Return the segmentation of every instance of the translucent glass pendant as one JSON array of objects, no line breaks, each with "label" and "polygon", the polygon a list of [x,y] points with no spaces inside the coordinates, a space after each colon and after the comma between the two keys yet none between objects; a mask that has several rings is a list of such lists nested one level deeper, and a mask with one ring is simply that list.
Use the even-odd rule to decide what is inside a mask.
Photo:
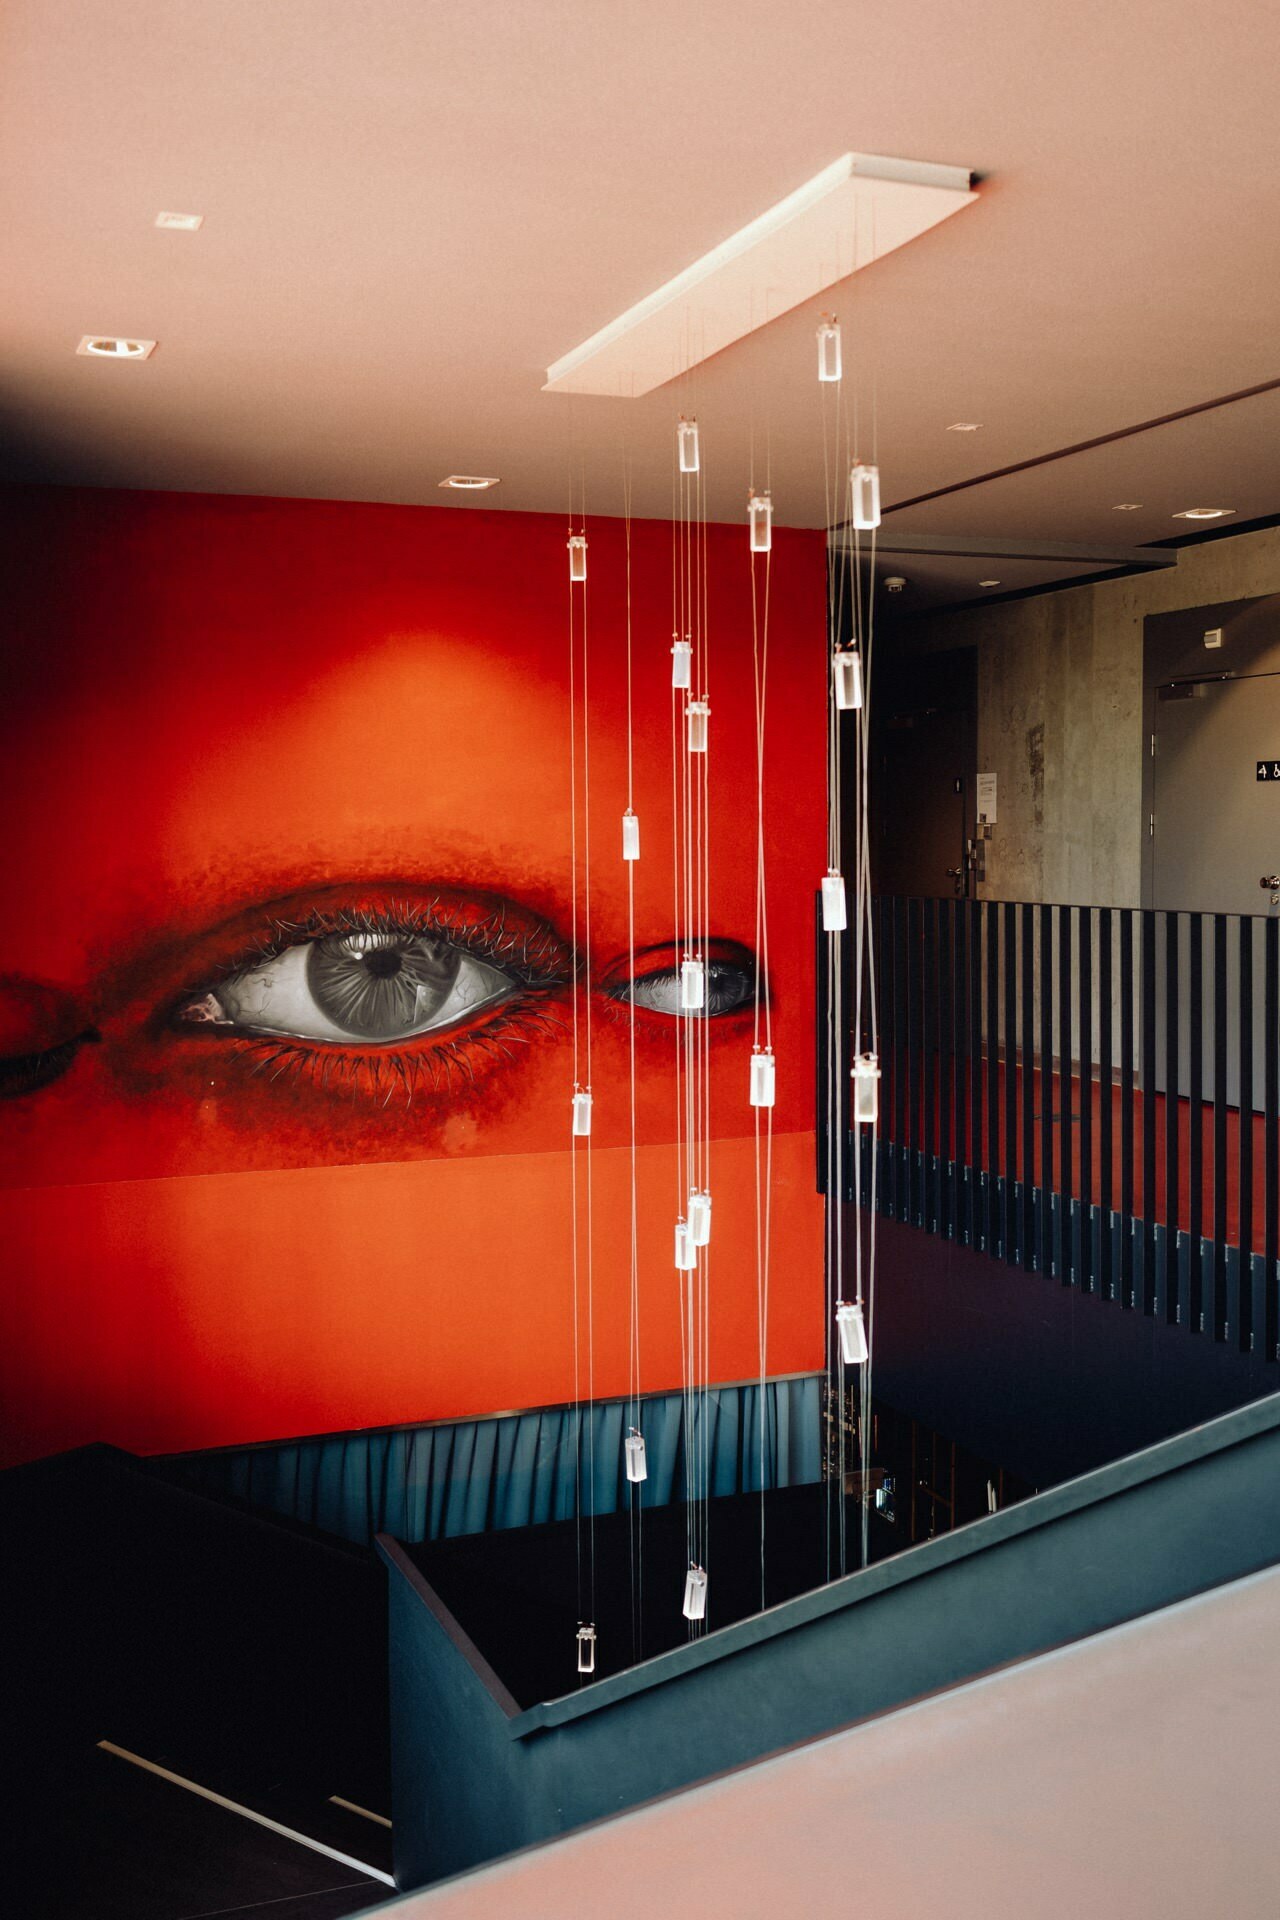
[{"label": "translucent glass pendant", "polygon": [[690,1620],[700,1620],[705,1617],[707,1596],[707,1575],[701,1567],[691,1563],[686,1579],[682,1611],[685,1617]]},{"label": "translucent glass pendant", "polygon": [[878,466],[859,463],[853,464],[850,477],[852,501],[852,526],[858,530],[873,530],[881,524],[880,487]]},{"label": "translucent glass pendant", "polygon": [[750,1081],[750,1103],[753,1107],[770,1108],[775,1105],[775,1062],[772,1048],[755,1046],[752,1051]]},{"label": "translucent glass pendant", "polygon": [[700,1247],[709,1245],[711,1234],[711,1195],[707,1191],[695,1189],[690,1192],[688,1218],[689,1229],[695,1246]]},{"label": "translucent glass pendant", "polygon": [[587,540],[584,534],[569,536],[568,542],[571,583],[585,583],[587,576]]},{"label": "translucent glass pendant", "polygon": [[686,954],[681,963],[681,991],[680,1002],[682,1011],[689,1012],[701,1010],[705,1003],[705,990],[706,982],[704,962]]},{"label": "translucent glass pendant", "polygon": [[689,640],[681,640],[676,638],[672,647],[672,688],[688,690],[691,685],[692,646]]},{"label": "translucent glass pendant", "polygon": [[839,1302],[836,1309],[836,1322],[839,1335],[842,1361],[847,1366],[860,1366],[868,1360],[868,1345],[862,1307],[860,1302],[851,1303]]},{"label": "translucent glass pendant", "polygon": [[576,1086],[574,1092],[572,1102],[572,1133],[576,1136],[586,1136],[592,1133],[592,1096],[590,1090]]},{"label": "translucent glass pendant", "polygon": [[842,711],[862,709],[864,701],[862,668],[860,654],[857,647],[840,647],[834,651],[832,660],[833,680],[836,708]]},{"label": "translucent glass pendant", "polygon": [[767,552],[771,550],[772,508],[771,492],[766,491],[758,494],[753,492],[748,499],[748,512],[750,535],[750,551],[755,552]]},{"label": "translucent glass pendant", "polygon": [[701,700],[689,701],[687,706],[688,748],[691,753],[703,753],[707,752],[709,713],[709,704]]},{"label": "translucent glass pendant", "polygon": [[853,1092],[853,1118],[856,1124],[874,1124],[878,1116],[878,1087],[881,1076],[877,1055],[868,1052],[855,1057],[851,1072]]},{"label": "translucent glass pendant", "polygon": [[596,1641],[596,1628],[590,1624],[582,1624],[577,1631],[577,1670],[579,1674],[592,1674],[595,1669]]},{"label": "translucent glass pendant", "polygon": [[841,333],[839,324],[834,315],[823,313],[817,331],[818,355],[818,378],[821,383],[831,383],[840,381],[842,373]]},{"label": "translucent glass pendant", "polygon": [[631,1427],[624,1441],[624,1454],[626,1477],[629,1483],[643,1483],[647,1478],[647,1466],[645,1442],[638,1429]]},{"label": "translucent glass pendant", "polygon": [[624,861],[637,861],[640,857],[640,824],[637,815],[629,807],[624,813],[622,821],[622,856]]},{"label": "translucent glass pendant", "polygon": [[681,473],[697,473],[700,465],[698,428],[696,418],[681,416],[678,423],[677,434],[679,469]]},{"label": "translucent glass pendant", "polygon": [[675,1266],[678,1271],[691,1271],[697,1268],[697,1251],[689,1227],[683,1217],[676,1223],[675,1234]]},{"label": "translucent glass pendant", "polygon": [[845,885],[842,875],[832,868],[821,880],[822,919],[823,929],[829,932],[844,930],[847,926],[847,913]]}]

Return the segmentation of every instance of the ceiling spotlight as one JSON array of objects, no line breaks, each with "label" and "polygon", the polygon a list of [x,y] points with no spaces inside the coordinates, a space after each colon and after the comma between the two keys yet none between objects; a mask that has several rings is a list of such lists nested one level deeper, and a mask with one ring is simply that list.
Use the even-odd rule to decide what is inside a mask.
[{"label": "ceiling spotlight", "polygon": [[1234,514],[1236,510],[1218,507],[1196,507],[1176,513],[1171,517],[1196,521],[1207,520],[1213,520]]},{"label": "ceiling spotlight", "polygon": [[466,491],[482,491],[500,484],[499,477],[494,477],[458,474],[453,474],[441,480],[438,484],[441,488]]},{"label": "ceiling spotlight", "polygon": [[978,423],[966,421],[958,421],[951,423],[945,430],[949,432],[966,433],[980,431],[982,423]]},{"label": "ceiling spotlight", "polygon": [[1127,503],[1116,503],[1112,510],[1119,511],[1136,511],[1141,509],[1143,503],[1125,502]]},{"label": "ceiling spotlight", "polygon": [[157,343],[154,339],[147,339],[90,334],[82,337],[76,349],[77,355],[135,361],[148,359],[154,351]]},{"label": "ceiling spotlight", "polygon": [[203,223],[203,215],[194,213],[185,213],[162,211],[156,214],[154,224],[157,228],[174,231],[194,232],[199,230]]},{"label": "ceiling spotlight", "polygon": [[983,579],[977,583],[980,587],[988,589],[998,587],[1002,582],[998,579]]},{"label": "ceiling spotlight", "polygon": [[905,588],[907,583],[904,576],[893,575],[885,577],[883,584],[888,592],[894,594],[902,592]]}]

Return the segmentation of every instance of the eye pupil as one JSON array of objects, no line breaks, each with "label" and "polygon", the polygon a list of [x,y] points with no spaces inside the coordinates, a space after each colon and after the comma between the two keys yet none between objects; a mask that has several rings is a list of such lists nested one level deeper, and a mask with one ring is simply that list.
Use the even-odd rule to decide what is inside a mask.
[{"label": "eye pupil", "polygon": [[402,955],[393,949],[387,948],[379,950],[375,950],[363,956],[365,968],[376,978],[388,979],[400,972],[403,964]]}]

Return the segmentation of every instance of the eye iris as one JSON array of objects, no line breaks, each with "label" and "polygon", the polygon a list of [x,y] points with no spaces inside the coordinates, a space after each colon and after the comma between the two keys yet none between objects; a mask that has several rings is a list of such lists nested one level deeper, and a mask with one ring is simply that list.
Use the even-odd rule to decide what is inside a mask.
[{"label": "eye iris", "polygon": [[448,1000],[462,964],[463,950],[447,941],[421,936],[363,932],[328,936],[313,943],[308,958],[308,984],[318,1007],[337,1025],[353,1035],[385,1040],[403,1037],[424,1024]]}]

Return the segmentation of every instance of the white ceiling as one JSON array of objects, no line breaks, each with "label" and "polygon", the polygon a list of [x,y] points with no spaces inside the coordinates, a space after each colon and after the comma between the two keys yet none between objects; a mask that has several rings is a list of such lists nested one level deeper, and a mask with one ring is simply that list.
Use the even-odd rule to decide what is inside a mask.
[{"label": "white ceiling", "polygon": [[[812,328],[822,299],[783,317],[700,367],[690,383],[633,402],[542,393],[548,365],[848,149],[965,165],[982,177],[978,203],[837,289],[864,442],[872,417],[889,505],[1279,377],[1280,139],[1274,101],[1280,14],[1270,0],[1213,8],[1178,0],[1083,8],[1078,0],[901,0],[894,6],[842,0],[592,0],[268,0],[9,0],[0,14],[0,453],[11,478],[457,505],[435,485],[449,471],[501,474],[484,507],[561,510],[580,477],[590,513],[621,511],[623,460],[631,461],[637,514],[670,512],[673,417],[692,403],[702,420],[710,514],[738,519],[750,476],[771,481],[780,524],[820,525],[826,519]],[[1280,511],[1280,395],[1271,394],[902,511],[889,524],[913,532],[976,530],[1115,546],[1170,538],[1179,506],[1222,503],[1244,520]],[[156,337],[156,356],[139,366],[76,358],[75,343],[91,330]],[[205,215],[196,235],[156,231],[161,208]],[[945,432],[956,418],[984,423],[974,435]]]}]

